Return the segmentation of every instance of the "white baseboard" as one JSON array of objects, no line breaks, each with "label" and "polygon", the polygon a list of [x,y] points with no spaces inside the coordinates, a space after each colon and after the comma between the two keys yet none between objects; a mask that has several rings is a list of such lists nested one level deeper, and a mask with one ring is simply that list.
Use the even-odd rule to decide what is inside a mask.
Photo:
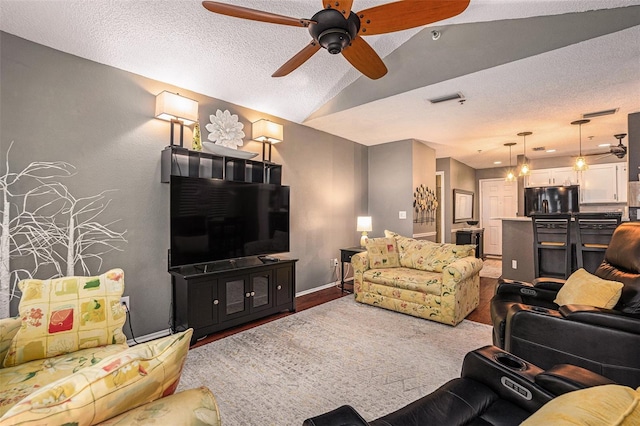
[{"label": "white baseboard", "polygon": [[171,329],[165,329],[152,333],[141,336],[135,337],[136,342],[132,339],[126,341],[129,346],[133,346],[137,344],[143,343],[160,338],[165,337],[171,334]]},{"label": "white baseboard", "polygon": [[[316,292],[325,289],[330,288],[335,286],[337,287],[341,286],[339,281],[336,282],[334,282],[310,289],[301,291],[296,293],[296,297],[298,297]],[[353,281],[352,277],[345,279],[345,283]]]}]

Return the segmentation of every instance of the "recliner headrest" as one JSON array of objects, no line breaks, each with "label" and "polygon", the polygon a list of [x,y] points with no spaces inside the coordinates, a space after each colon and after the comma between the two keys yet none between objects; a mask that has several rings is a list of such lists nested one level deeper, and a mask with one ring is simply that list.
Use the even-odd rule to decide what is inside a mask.
[{"label": "recliner headrest", "polygon": [[626,222],[618,226],[614,232],[605,254],[605,260],[612,265],[620,268],[632,273],[640,273],[640,222]]}]

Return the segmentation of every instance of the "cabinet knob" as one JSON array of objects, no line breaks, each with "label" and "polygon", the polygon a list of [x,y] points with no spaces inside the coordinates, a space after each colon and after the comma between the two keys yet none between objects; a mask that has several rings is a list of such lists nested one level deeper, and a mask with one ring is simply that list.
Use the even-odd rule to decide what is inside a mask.
[{"label": "cabinet knob", "polygon": [[248,291],[245,295],[245,297],[249,298],[251,295]]},{"label": "cabinet knob", "polygon": [[218,301],[217,299],[213,301],[214,306],[215,305],[218,305],[219,303],[219,299]]},{"label": "cabinet knob", "polygon": [[252,291],[251,294],[251,296],[255,296],[255,291]]},{"label": "cabinet knob", "polygon": [[277,290],[281,290],[282,288],[281,284],[280,286],[279,284],[277,287]]}]

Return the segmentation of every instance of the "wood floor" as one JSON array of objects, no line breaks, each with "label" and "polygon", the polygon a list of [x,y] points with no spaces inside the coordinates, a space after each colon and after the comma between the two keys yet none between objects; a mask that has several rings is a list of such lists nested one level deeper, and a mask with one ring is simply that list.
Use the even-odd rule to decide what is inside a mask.
[{"label": "wood floor", "polygon": [[[480,305],[465,318],[472,321],[491,325],[490,311],[489,308],[490,299],[492,298],[497,280],[490,278],[484,278],[480,277]],[[295,298],[297,312],[343,297],[354,297],[351,293],[342,292],[338,287],[333,287]],[[216,333],[209,335],[195,343],[191,348],[197,347],[223,338],[237,333],[272,321],[295,313],[286,312],[277,314],[246,324]],[[345,290],[352,290],[352,284],[345,284]]]}]

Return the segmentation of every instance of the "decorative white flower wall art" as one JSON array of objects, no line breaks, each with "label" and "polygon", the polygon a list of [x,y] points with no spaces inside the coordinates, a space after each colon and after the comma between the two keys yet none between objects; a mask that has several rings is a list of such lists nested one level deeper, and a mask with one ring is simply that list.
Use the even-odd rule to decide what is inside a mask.
[{"label": "decorative white flower wall art", "polygon": [[223,112],[218,109],[215,115],[210,115],[210,123],[205,126],[209,132],[208,139],[218,145],[233,149],[237,149],[238,146],[242,146],[245,135],[243,131],[244,124],[238,122],[238,116],[235,114],[231,114],[227,109]]}]

